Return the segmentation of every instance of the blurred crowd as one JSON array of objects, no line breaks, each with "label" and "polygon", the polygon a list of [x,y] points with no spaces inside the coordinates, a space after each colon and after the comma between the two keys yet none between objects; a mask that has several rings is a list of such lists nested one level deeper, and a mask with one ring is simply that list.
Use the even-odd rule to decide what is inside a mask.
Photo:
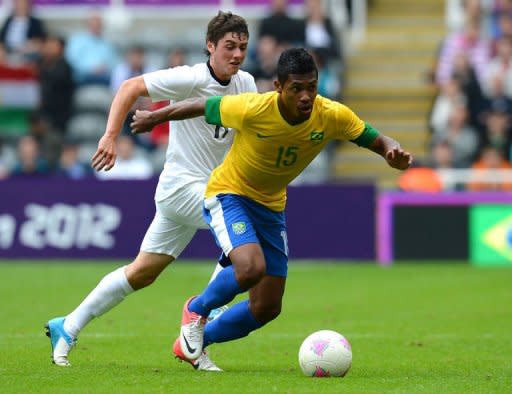
[{"label": "blurred crowd", "polygon": [[[145,45],[128,46],[122,50],[107,38],[104,32],[104,22],[100,13],[94,12],[87,16],[85,26],[64,37],[52,32],[33,12],[30,0],[13,0],[13,11],[0,27],[0,90],[12,87],[11,81],[25,81],[28,89],[31,83],[35,83],[38,97],[35,105],[27,98],[27,111],[21,112],[15,133],[9,127],[13,111],[5,110],[7,103],[0,104],[0,178],[26,177],[48,175],[79,179],[95,176],[101,179],[147,179],[159,173],[163,165],[169,130],[169,124],[160,125],[150,134],[135,137],[130,134],[128,114],[119,143],[117,164],[109,173],[93,174],[90,168],[89,161],[105,128],[110,103],[115,93],[124,80],[154,70],[188,64],[192,54],[183,47],[168,48],[164,64],[155,64],[148,60]],[[314,54],[319,66],[319,94],[336,100],[341,98],[343,66],[341,32],[336,31],[323,6],[323,2],[318,0],[305,0],[303,19],[289,16],[287,0],[273,0],[267,16],[260,20],[256,37],[251,37],[251,47],[243,68],[253,74],[260,92],[273,90],[277,59],[283,49],[296,45],[305,46]],[[147,98],[140,98],[133,108],[155,109],[168,103],[153,103]],[[16,108],[23,107],[23,103],[15,103]],[[18,90],[14,95],[25,94]]]},{"label": "blurred crowd", "polygon": [[[428,160],[421,164],[426,168],[438,170],[447,169],[462,169],[466,168],[500,170],[512,169],[512,0],[447,0],[447,18],[448,32],[441,44],[432,74],[432,81],[438,92],[429,115],[429,123],[431,135]],[[432,176],[432,172],[413,171],[402,178],[403,186],[414,189],[414,185],[428,189],[436,190],[440,188],[439,180]],[[512,190],[512,184],[505,182],[483,182],[476,178],[455,186],[459,189],[480,190]],[[416,178],[412,177],[415,172]]]}]

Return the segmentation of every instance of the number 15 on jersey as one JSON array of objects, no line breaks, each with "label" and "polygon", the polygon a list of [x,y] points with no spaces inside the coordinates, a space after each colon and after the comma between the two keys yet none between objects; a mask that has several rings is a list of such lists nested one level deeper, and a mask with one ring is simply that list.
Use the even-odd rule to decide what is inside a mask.
[{"label": "number 15 on jersey", "polygon": [[294,146],[289,146],[287,147],[283,146],[279,146],[278,151],[277,158],[275,164],[277,168],[281,167],[285,166],[285,167],[293,165],[297,160],[297,152],[300,147]]}]

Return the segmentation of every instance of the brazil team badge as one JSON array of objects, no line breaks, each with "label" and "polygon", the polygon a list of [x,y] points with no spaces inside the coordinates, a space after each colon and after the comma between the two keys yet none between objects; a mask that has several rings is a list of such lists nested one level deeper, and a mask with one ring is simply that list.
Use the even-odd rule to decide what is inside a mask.
[{"label": "brazil team badge", "polygon": [[324,136],[324,132],[320,131],[312,131],[310,135],[310,140],[315,144],[321,143],[323,140]]},{"label": "brazil team badge", "polygon": [[240,235],[246,232],[246,226],[245,222],[237,222],[232,224],[232,229],[235,235]]}]

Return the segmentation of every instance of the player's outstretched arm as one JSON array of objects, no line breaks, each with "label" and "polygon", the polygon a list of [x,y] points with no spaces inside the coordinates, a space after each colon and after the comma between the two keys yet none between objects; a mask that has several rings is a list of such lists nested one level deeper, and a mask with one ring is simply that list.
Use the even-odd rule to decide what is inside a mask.
[{"label": "player's outstretched arm", "polygon": [[151,131],[156,125],[167,121],[171,121],[187,119],[204,115],[206,102],[206,98],[202,97],[198,98],[191,98],[171,104],[155,111],[145,111],[137,110],[133,116],[130,126],[133,134],[139,134]]},{"label": "player's outstretched arm", "polygon": [[413,159],[412,155],[407,151],[403,150],[398,142],[392,138],[381,134],[379,134],[375,139],[367,148],[371,150],[382,156],[387,162],[390,167],[402,170],[409,168],[412,163]]},{"label": "player's outstretched arm", "polygon": [[95,170],[99,171],[103,170],[108,171],[114,166],[116,158],[116,140],[121,131],[125,119],[128,113],[136,101],[141,96],[149,96],[143,77],[139,76],[128,80],[123,83],[114,97],[109,113],[105,132],[98,144],[97,150],[92,159],[92,166]]}]

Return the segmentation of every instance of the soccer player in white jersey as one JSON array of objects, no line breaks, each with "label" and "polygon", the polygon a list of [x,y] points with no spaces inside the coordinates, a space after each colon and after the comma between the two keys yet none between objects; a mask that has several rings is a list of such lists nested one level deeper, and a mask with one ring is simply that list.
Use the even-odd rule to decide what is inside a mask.
[{"label": "soccer player in white jersey", "polygon": [[[69,366],[68,354],[75,344],[79,333],[93,318],[100,316],[120,303],[128,294],[150,285],[169,264],[177,258],[191,240],[198,228],[208,228],[202,217],[202,204],[205,188],[211,171],[221,163],[233,140],[233,130],[207,124],[203,117],[172,122],[165,164],[155,194],[156,214],[142,242],[139,254],[131,263],[107,274],[75,310],[66,316],[50,320],[46,326],[52,349],[52,361],[59,366]],[[92,159],[93,169],[109,171],[115,164],[116,154],[116,141],[128,112],[138,97],[148,96],[155,101],[168,100],[179,101],[189,97],[199,97],[231,95],[244,92],[256,92],[254,77],[240,69],[246,55],[249,36],[247,24],[243,18],[228,12],[220,12],[208,24],[206,39],[207,62],[189,66],[176,67],[145,74],[125,81],[114,97],[108,118],[106,130]],[[190,363],[198,370],[219,371],[204,352],[200,358]],[[213,275],[222,268],[218,264]]]}]

